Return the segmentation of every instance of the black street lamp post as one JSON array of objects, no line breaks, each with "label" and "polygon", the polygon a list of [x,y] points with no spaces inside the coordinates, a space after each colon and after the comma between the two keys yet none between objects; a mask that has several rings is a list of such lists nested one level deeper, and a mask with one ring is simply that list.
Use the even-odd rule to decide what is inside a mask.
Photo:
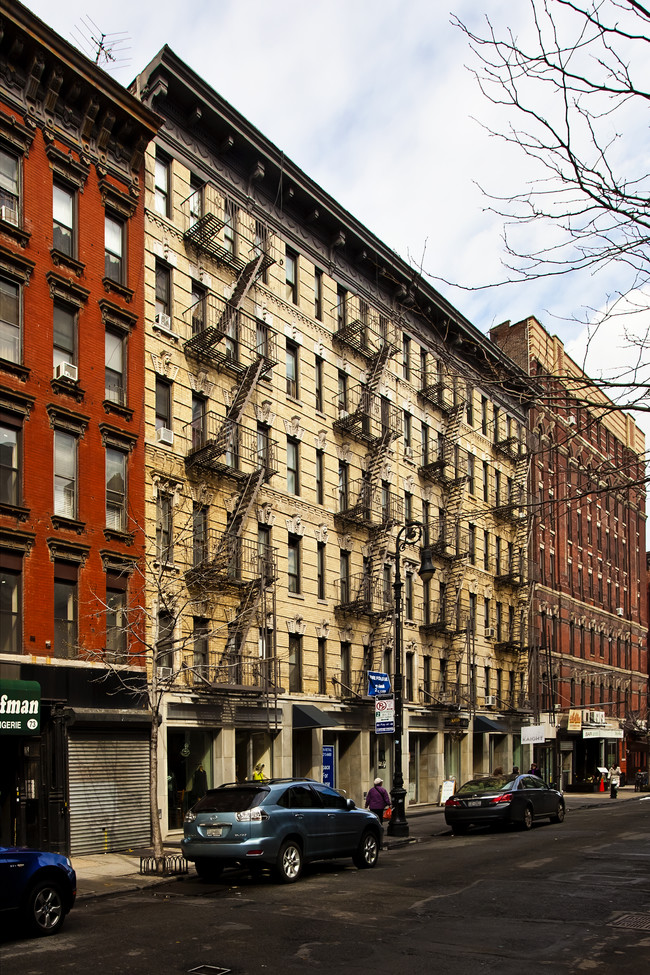
[{"label": "black street lamp post", "polygon": [[[392,815],[387,828],[387,835],[405,837],[409,836],[409,827],[405,812],[405,803],[406,793],[402,768],[403,710],[402,630],[402,582],[400,566],[400,555],[407,545],[413,545],[420,541],[423,535],[423,524],[416,522],[408,522],[399,531],[396,538],[395,569],[395,580],[393,584],[395,632],[394,642],[395,650],[394,682],[395,730],[393,766],[393,782],[391,791]],[[419,575],[426,584],[433,576],[435,569],[432,563],[430,550],[426,547],[422,552]]]}]

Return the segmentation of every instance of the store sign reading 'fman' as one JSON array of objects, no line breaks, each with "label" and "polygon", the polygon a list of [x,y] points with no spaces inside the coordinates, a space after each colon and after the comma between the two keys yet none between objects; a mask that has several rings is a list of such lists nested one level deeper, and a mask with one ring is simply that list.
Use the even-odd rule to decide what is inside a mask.
[{"label": "store sign reading 'fman'", "polygon": [[30,681],[0,681],[0,734],[14,734],[23,735],[38,734],[40,730],[40,686],[38,682]]}]

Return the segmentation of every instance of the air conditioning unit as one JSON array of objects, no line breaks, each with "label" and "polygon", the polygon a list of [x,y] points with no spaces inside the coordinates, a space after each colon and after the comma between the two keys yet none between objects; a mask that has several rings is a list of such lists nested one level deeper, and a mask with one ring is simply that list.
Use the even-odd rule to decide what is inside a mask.
[{"label": "air conditioning unit", "polygon": [[165,666],[163,667],[157,667],[157,675],[159,679],[168,679],[172,677],[173,672],[173,668]]},{"label": "air conditioning unit", "polygon": [[78,369],[75,364],[67,362],[62,362],[57,365],[54,370],[54,378],[57,380],[62,380],[75,383],[78,381]]},{"label": "air conditioning unit", "polygon": [[173,445],[174,436],[173,433],[170,429],[163,427],[156,429],[156,438],[157,442],[171,446]]},{"label": "air conditioning unit", "polygon": [[497,699],[495,695],[487,695],[485,698],[485,707],[497,707]]},{"label": "air conditioning unit", "polygon": [[17,226],[19,221],[18,218],[18,211],[6,205],[5,205],[0,208],[0,216],[2,220],[15,226]]},{"label": "air conditioning unit", "polygon": [[616,611],[617,616],[622,617],[623,617],[624,613],[624,611],[623,607],[618,607],[617,606]]},{"label": "air conditioning unit", "polygon": [[168,332],[172,332],[172,324],[171,317],[167,314],[161,313],[156,314],[154,322],[156,326]]},{"label": "air conditioning unit", "polygon": [[485,634],[486,638],[491,640],[496,638],[496,631],[495,627],[489,626],[485,628]]}]

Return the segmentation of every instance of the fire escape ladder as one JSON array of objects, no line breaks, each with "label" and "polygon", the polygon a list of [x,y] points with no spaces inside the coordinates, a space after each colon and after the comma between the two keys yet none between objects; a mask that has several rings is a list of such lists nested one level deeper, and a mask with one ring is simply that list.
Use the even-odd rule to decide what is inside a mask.
[{"label": "fire escape ladder", "polygon": [[241,600],[237,608],[233,622],[229,626],[226,653],[229,665],[235,664],[243,655],[247,637],[251,626],[257,615],[258,608],[261,602],[264,586],[261,580],[256,580],[249,584],[243,592]]},{"label": "fire escape ladder", "polygon": [[218,323],[205,329],[185,343],[185,351],[198,353],[205,352],[210,348],[216,346],[228,332],[251,287],[263,269],[265,255],[261,252],[246,264],[239,275],[233,292],[226,304]]},{"label": "fire escape ladder", "polygon": [[234,537],[240,537],[244,528],[251,510],[256,500],[261,487],[264,482],[266,469],[262,467],[250,473],[239,496],[236,507],[230,519],[229,528],[225,534]]},{"label": "fire escape ladder", "polygon": [[389,342],[385,342],[369,365],[368,373],[368,377],[366,385],[371,393],[376,393],[379,384],[385,364],[394,352],[394,348]]}]

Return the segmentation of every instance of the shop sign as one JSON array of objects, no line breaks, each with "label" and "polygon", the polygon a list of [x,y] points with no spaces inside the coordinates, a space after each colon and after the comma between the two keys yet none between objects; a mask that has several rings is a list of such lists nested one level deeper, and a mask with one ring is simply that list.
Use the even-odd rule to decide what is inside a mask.
[{"label": "shop sign", "polygon": [[624,733],[622,729],[606,728],[601,727],[599,728],[585,728],[582,733],[584,738],[623,739]]},{"label": "shop sign", "polygon": [[334,788],[334,745],[322,745],[322,752],[323,783],[329,787]]},{"label": "shop sign", "polygon": [[393,695],[384,695],[376,697],[375,702],[375,733],[378,734],[386,733],[395,734],[395,704]]},{"label": "shop sign", "polygon": [[571,732],[582,730],[582,711],[579,709],[570,709],[569,712],[568,719],[567,730]]},{"label": "shop sign", "polygon": [[527,744],[544,743],[546,739],[544,726],[540,725],[538,726],[532,726],[522,727],[521,732],[521,744]]},{"label": "shop sign", "polygon": [[40,683],[33,681],[0,681],[0,734],[30,735],[40,733]]}]

